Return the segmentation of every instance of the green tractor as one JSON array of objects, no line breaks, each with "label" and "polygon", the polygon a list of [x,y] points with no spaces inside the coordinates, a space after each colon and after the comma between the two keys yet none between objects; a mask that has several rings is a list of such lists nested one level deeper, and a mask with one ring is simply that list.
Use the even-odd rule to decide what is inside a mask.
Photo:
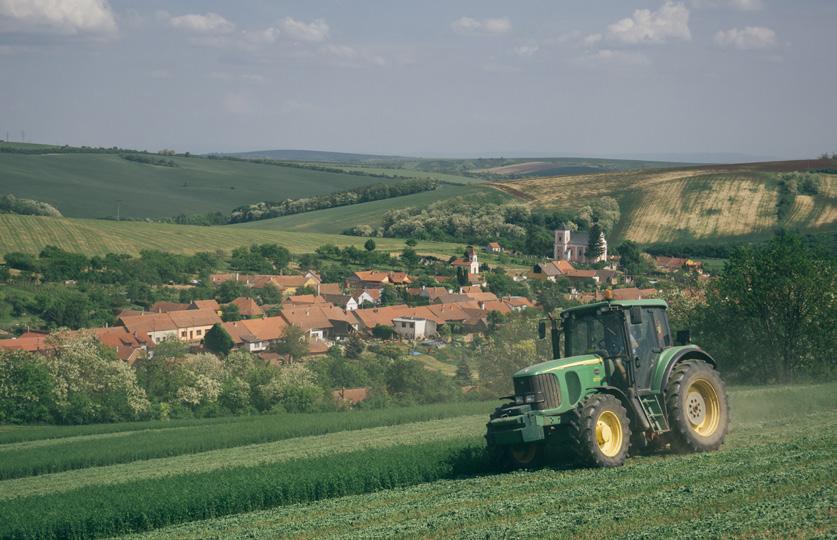
[{"label": "green tractor", "polygon": [[606,301],[564,310],[558,318],[540,321],[539,337],[545,339],[549,322],[553,359],[518,371],[513,375],[514,395],[501,398],[514,401],[498,407],[490,417],[486,437],[489,450],[502,467],[529,468],[554,460],[570,460],[585,466],[610,467],[622,465],[629,453],[657,450],[668,445],[678,451],[716,451],[724,440],[728,426],[728,405],[725,386],[710,355],[689,341],[688,331],[678,332],[677,343],[672,339],[665,302],[661,300]]}]

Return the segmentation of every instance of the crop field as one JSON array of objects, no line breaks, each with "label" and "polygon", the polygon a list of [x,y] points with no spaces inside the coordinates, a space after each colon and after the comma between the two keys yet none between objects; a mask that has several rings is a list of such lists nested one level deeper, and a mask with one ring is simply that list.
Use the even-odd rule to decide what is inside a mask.
[{"label": "crop field", "polygon": [[[620,203],[621,219],[613,235],[617,239],[624,238],[643,243],[698,241],[724,237],[767,237],[779,225],[776,212],[777,186],[770,173],[751,170],[750,166],[735,167],[725,170],[719,166],[675,170],[633,171],[545,178],[496,183],[497,187],[524,200],[531,206],[577,207],[580,201],[593,201],[602,196],[615,197]],[[787,224],[804,230],[831,229],[837,224],[837,199],[834,195],[834,175],[822,175],[822,193],[815,196],[798,196]]]},{"label": "crop field", "polygon": [[[625,467],[607,470],[546,468],[536,471],[499,474],[491,470],[482,451],[482,432],[493,403],[464,403],[381,411],[173,422],[170,429],[156,422],[117,426],[113,432],[90,432],[90,427],[5,429],[0,440],[0,463],[10,454],[25,469],[27,443],[34,463],[39,450],[49,448],[60,457],[66,444],[95,443],[89,453],[106,453],[122,439],[137,438],[139,448],[150,449],[192,431],[209,440],[230,431],[247,432],[249,423],[333,426],[327,432],[305,433],[254,443],[245,437],[232,445],[210,450],[194,447],[171,453],[138,455],[125,462],[30,475],[0,481],[0,538],[96,537],[135,534],[137,538],[238,538],[455,537],[478,538],[503,536],[574,537],[827,537],[835,533],[835,446],[837,434],[837,383],[818,385],[731,389],[732,427],[726,445],[717,453],[684,455],[663,454],[631,458]],[[138,442],[151,432],[165,435],[161,440]],[[334,415],[345,417],[344,428],[329,423]],[[51,429],[58,439],[44,439]]]},{"label": "crop field", "polygon": [[263,229],[338,234],[344,230],[360,224],[375,226],[381,224],[384,213],[389,210],[411,207],[423,207],[441,200],[478,194],[485,194],[493,201],[501,203],[512,199],[507,194],[488,187],[442,184],[436,190],[376,201],[286,216],[234,225],[237,228]]},{"label": "crop field", "polygon": [[260,201],[304,197],[389,181],[384,178],[236,161],[175,157],[164,157],[175,162],[178,167],[168,167],[128,161],[115,154],[53,154],[33,155],[0,153],[0,194],[11,193],[18,197],[35,199],[52,204],[68,217],[94,218],[116,216],[118,205],[121,216],[135,218],[162,217],[218,211],[228,214],[234,207]]},{"label": "crop field", "polygon": [[[111,252],[135,254],[144,249],[155,249],[179,253],[194,253],[203,251],[230,250],[239,246],[257,243],[274,243],[284,246],[294,253],[313,252],[319,245],[332,244],[342,247],[350,245],[362,247],[367,238],[328,234],[243,228],[232,226],[217,226],[209,227],[122,221],[75,219],[0,214],[0,254],[15,251],[37,253],[49,244],[69,251],[93,255]],[[447,255],[459,253],[463,246],[448,243],[421,241],[416,248],[419,253]],[[404,246],[404,239],[375,239],[379,250],[400,251]]]}]

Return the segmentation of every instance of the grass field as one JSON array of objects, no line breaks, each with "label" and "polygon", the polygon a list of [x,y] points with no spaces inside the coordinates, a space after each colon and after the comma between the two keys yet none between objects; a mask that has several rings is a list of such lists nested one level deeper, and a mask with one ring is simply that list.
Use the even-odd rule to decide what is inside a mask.
[{"label": "grass field", "polygon": [[[379,425],[363,428],[344,412],[347,429],[312,435],[173,455],[0,481],[0,538],[46,538],[108,536],[136,532],[140,538],[205,538],[488,537],[730,537],[827,537],[835,533],[834,450],[837,437],[837,384],[731,389],[732,428],[720,452],[679,456],[668,454],[631,458],[624,468],[602,470],[548,468],[532,472],[492,474],[479,449],[490,402],[433,406],[459,416],[437,419],[405,408],[400,414],[418,422],[387,422],[388,411],[380,411]],[[144,437],[150,428],[174,439],[180,430],[201,430],[201,421],[187,421],[168,430],[154,424],[121,425],[114,433],[90,433],[90,427],[61,428],[59,439],[43,439],[46,428],[13,428],[14,442],[0,443],[0,459],[33,444],[32,452],[51,447],[59,457],[65,444],[95,443],[103,453],[120,438]],[[238,428],[235,421],[207,420],[206,438]],[[311,423],[320,424],[319,415],[310,415]]]},{"label": "grass field", "polygon": [[456,197],[465,197],[477,194],[484,194],[492,201],[500,203],[510,201],[511,197],[500,191],[489,187],[443,184],[436,190],[383,200],[292,215],[234,225],[234,227],[338,234],[344,230],[359,224],[376,226],[382,222],[383,214],[388,210],[412,207],[424,207],[438,201]]},{"label": "grass field", "polygon": [[303,197],[349,189],[360,186],[396,180],[299,168],[234,161],[197,158],[165,157],[176,162],[178,167],[167,167],[127,161],[116,154],[51,154],[33,155],[0,153],[0,194],[11,193],[18,197],[29,198],[50,203],[61,211],[64,216],[90,218],[116,216],[118,205],[121,216],[134,218],[163,217],[217,211],[227,214],[235,207],[261,201]]},{"label": "grass field", "polygon": [[[274,243],[287,247],[291,252],[300,253],[311,252],[319,246],[325,244],[332,244],[343,247],[350,245],[362,247],[367,238],[305,232],[292,232],[228,226],[207,227],[136,222],[56,218],[0,214],[0,254],[15,251],[37,253],[47,245],[53,245],[69,251],[92,255],[110,252],[135,254],[144,249],[153,249],[181,253],[193,253],[203,251],[230,250],[236,247],[258,243]],[[445,256],[462,252],[463,246],[455,244],[420,241],[416,247],[419,253]],[[404,246],[404,239],[376,239],[379,250],[400,251]]]},{"label": "grass field", "polygon": [[[772,169],[766,172],[749,165],[725,168],[718,166],[648,171],[636,171],[543,178],[497,183],[497,187],[517,196],[531,206],[552,206],[572,208],[604,196],[615,197],[620,203],[621,219],[611,236],[612,240],[628,239],[643,243],[705,241],[723,238],[759,238],[769,236],[779,224],[776,212],[777,188]],[[837,178],[833,175],[820,175],[823,179],[821,193],[816,196],[799,196],[788,220],[783,225],[808,231],[833,230],[837,224],[837,198],[834,194]],[[780,167],[768,164],[765,168]]]}]

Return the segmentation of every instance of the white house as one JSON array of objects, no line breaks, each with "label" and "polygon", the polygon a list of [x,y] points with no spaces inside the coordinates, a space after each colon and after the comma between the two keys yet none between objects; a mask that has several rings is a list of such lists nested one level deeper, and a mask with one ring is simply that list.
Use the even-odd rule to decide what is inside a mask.
[{"label": "white house", "polygon": [[587,256],[590,241],[589,232],[585,231],[572,231],[563,229],[555,230],[554,249],[554,259],[572,262],[587,263],[593,263],[601,261],[607,261],[607,242],[603,233],[601,233],[602,252],[598,257],[592,258]]},{"label": "white house", "polygon": [[404,317],[397,317],[392,319],[394,330],[400,337],[411,340],[416,340],[425,339],[436,335],[436,323],[431,320],[423,318],[406,316]]}]

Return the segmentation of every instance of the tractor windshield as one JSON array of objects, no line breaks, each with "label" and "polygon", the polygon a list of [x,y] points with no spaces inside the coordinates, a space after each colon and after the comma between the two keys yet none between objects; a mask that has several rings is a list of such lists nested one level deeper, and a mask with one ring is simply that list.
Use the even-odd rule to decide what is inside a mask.
[{"label": "tractor windshield", "polygon": [[597,354],[606,357],[626,356],[625,351],[624,323],[622,314],[618,312],[606,312],[600,314],[594,313],[572,316],[565,320],[564,327],[566,355],[571,356],[583,354]]}]

